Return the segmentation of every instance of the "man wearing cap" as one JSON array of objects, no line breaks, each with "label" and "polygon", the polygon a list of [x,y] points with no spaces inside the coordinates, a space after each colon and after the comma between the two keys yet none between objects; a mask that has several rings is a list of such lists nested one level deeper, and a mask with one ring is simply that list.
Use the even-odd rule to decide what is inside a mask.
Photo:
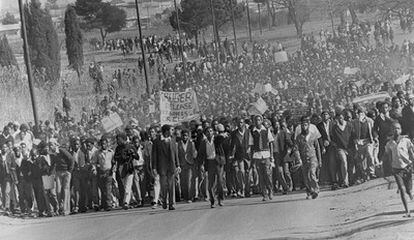
[{"label": "man wearing cap", "polygon": [[300,135],[298,135],[296,140],[301,159],[303,166],[304,183],[306,188],[307,194],[307,199],[311,196],[313,200],[318,197],[319,192],[319,188],[317,176],[317,171],[318,167],[321,163],[321,154],[317,135],[309,131],[310,121],[309,117],[305,116],[301,118],[301,131]]},{"label": "man wearing cap", "polygon": [[60,148],[58,143],[56,139],[50,139],[49,145],[51,152],[50,157],[52,161],[56,165],[54,165],[56,172],[56,190],[59,202],[60,210],[60,215],[66,215],[70,214],[70,202],[71,196],[70,189],[71,177],[74,166],[75,161],[73,156],[69,152],[63,148]]},{"label": "man wearing cap", "polygon": [[274,138],[270,130],[265,128],[263,124],[263,117],[260,115],[256,115],[254,118],[255,126],[251,129],[249,137],[249,143],[251,151],[251,159],[256,162],[258,168],[259,182],[263,197],[263,201],[270,200],[272,199],[273,192],[272,175],[272,163],[274,163],[273,152],[273,144]]}]

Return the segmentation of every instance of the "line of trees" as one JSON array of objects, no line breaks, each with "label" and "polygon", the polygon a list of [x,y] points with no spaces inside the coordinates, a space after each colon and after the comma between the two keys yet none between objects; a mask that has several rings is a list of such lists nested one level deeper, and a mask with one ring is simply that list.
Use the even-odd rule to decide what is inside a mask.
[{"label": "line of trees", "polygon": [[[121,30],[126,24],[126,13],[117,7],[101,0],[77,0],[74,5],[68,5],[65,13],[64,26],[65,24],[66,48],[69,63],[68,68],[76,71],[80,82],[82,70],[84,64],[83,45],[84,40],[82,30],[87,31],[94,29],[99,29],[103,41],[105,41],[107,34]],[[24,11],[26,18],[25,24],[26,26],[31,63],[35,72],[35,77],[40,86],[54,86],[60,79],[61,68],[60,45],[57,33],[51,16],[49,10],[57,7],[57,0],[48,0],[43,8],[39,0],[32,0],[24,5]],[[0,66],[18,65],[16,59],[6,37],[0,37]],[[14,24],[19,22],[12,14],[8,13],[2,20],[2,24]]]}]

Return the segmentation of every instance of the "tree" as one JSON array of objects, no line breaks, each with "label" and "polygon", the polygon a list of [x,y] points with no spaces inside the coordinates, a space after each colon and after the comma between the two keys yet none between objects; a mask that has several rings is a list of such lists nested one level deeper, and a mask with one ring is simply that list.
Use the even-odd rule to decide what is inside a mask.
[{"label": "tree", "polygon": [[81,27],[87,30],[98,29],[100,30],[101,37],[103,42],[104,42],[107,35],[109,33],[120,31],[126,24],[126,18],[127,16],[124,10],[121,9],[106,2],[102,2],[102,0],[77,0],[75,4],[75,8],[77,15],[82,16],[84,21]]},{"label": "tree", "polygon": [[19,20],[15,18],[16,17],[12,14],[8,12],[7,12],[5,16],[2,20],[3,21],[1,21],[3,25],[8,25],[15,24],[19,23]]},{"label": "tree", "polygon": [[57,0],[47,0],[46,4],[46,8],[49,9],[58,9],[59,7],[57,4]]},{"label": "tree", "polygon": [[77,72],[79,81],[80,81],[81,71],[84,63],[83,48],[83,38],[76,12],[72,5],[68,5],[65,14],[65,19],[64,21],[65,25],[66,45],[66,49],[68,57],[69,63],[69,68],[73,69]]},{"label": "tree", "polygon": [[6,36],[4,36],[0,38],[0,66],[17,66],[17,62],[12,50],[9,45],[8,40]]},{"label": "tree", "polygon": [[311,0],[275,0],[275,2],[288,9],[289,17],[293,22],[295,26],[298,38],[301,38],[303,34],[303,26],[305,22],[309,20],[311,11],[309,5],[309,1]]},{"label": "tree", "polygon": [[29,4],[25,4],[24,8],[26,19],[26,25],[31,62],[38,76],[37,80],[41,83],[47,83],[52,86],[60,80],[60,47],[58,37],[50,14],[45,10],[41,8],[41,4],[36,0],[32,0]]},{"label": "tree", "polygon": [[[208,1],[204,0],[182,0],[180,6],[181,4],[181,9],[178,9],[178,13],[180,22],[180,26],[183,31],[190,37],[195,37],[196,43],[198,46],[198,36],[200,31],[206,28],[211,25],[209,7]],[[178,14],[173,10],[169,18],[170,24],[174,30],[178,29],[176,14]]]}]

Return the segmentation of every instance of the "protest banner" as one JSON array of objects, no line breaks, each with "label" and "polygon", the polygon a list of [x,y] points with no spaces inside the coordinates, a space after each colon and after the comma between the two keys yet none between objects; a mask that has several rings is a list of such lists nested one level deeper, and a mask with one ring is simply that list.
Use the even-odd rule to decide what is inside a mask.
[{"label": "protest banner", "polygon": [[288,93],[288,95],[294,98],[303,98],[304,96],[304,95],[308,94],[308,92],[306,88],[307,87],[296,86],[294,87],[290,87],[292,88],[287,89]]},{"label": "protest banner", "polygon": [[118,128],[123,126],[123,122],[119,115],[117,113],[113,113],[108,116],[104,117],[101,122],[102,123],[102,127],[106,133],[110,132]]},{"label": "protest banner", "polygon": [[259,98],[256,102],[251,104],[248,109],[248,113],[251,115],[261,115],[265,113],[268,109],[268,107],[265,101],[261,98]]},{"label": "protest banner", "polygon": [[382,101],[386,99],[386,98],[390,98],[390,97],[389,93],[385,92],[378,92],[380,93],[375,93],[362,96],[354,98],[353,102],[354,104],[369,103],[380,101]]},{"label": "protest banner", "polygon": [[410,78],[410,75],[409,74],[405,74],[399,78],[395,80],[394,79],[394,84],[399,85],[405,84],[407,80],[411,79]]},{"label": "protest banner", "polygon": [[349,75],[353,75],[359,72],[360,70],[359,68],[355,68],[345,67],[344,72],[344,74]]},{"label": "protest banner", "polygon": [[175,125],[183,122],[190,121],[199,117],[199,111],[197,99],[195,92],[191,89],[187,89],[186,91],[182,92],[168,92],[160,91],[160,124],[166,124]]},{"label": "protest banner", "polygon": [[274,53],[274,58],[276,63],[278,63],[287,62],[288,60],[288,56],[286,51],[282,51]]},{"label": "protest banner", "polygon": [[278,95],[278,91],[275,89],[273,87],[270,83],[268,83],[264,85],[260,83],[257,83],[252,91],[252,95],[257,94],[261,95],[266,93],[269,92],[275,95]]}]

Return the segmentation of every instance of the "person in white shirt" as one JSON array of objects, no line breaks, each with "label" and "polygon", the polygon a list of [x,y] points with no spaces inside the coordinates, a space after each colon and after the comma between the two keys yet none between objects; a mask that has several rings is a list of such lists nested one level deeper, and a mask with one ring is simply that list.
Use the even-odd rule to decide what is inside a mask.
[{"label": "person in white shirt", "polygon": [[412,165],[414,158],[414,146],[408,137],[400,135],[402,131],[400,123],[396,122],[392,124],[393,138],[388,141],[385,147],[385,155],[391,162],[393,173],[397,183],[402,202],[406,213],[404,217],[410,217],[410,209],[409,211],[406,195],[407,194],[411,200],[413,200],[412,189]]}]

